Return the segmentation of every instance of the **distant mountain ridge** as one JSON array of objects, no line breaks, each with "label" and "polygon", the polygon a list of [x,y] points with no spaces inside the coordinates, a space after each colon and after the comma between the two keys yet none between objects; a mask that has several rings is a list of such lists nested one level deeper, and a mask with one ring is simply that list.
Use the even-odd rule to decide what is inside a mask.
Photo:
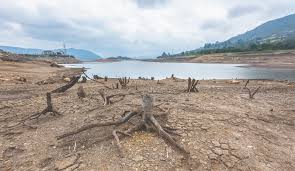
[{"label": "distant mountain ridge", "polygon": [[236,52],[253,51],[289,49],[295,49],[295,13],[287,16],[273,20],[267,22],[257,27],[252,30],[246,32],[246,33],[235,36],[223,42],[210,43],[206,43],[203,47],[197,48],[197,49],[170,55],[162,55],[157,58],[187,56],[204,54],[217,53]]},{"label": "distant mountain ridge", "polygon": [[267,22],[259,26],[252,30],[240,35],[234,37],[228,40],[230,42],[235,43],[242,40],[243,41],[251,41],[259,39],[263,39],[274,36],[280,37],[281,36],[283,37],[291,34],[295,35],[295,14],[294,14],[270,21]]},{"label": "distant mountain ridge", "polygon": [[223,42],[218,42],[211,44],[212,43],[205,44],[204,48],[200,48],[200,50],[207,49],[212,49],[235,48],[240,48],[252,44],[274,43],[281,42],[292,39],[293,41],[295,38],[295,14],[293,14],[281,18],[269,21],[257,27],[252,30],[246,32],[246,33],[235,36]]},{"label": "distant mountain ridge", "polygon": [[[92,52],[88,50],[78,49],[72,48],[68,48],[70,49],[66,49],[67,54],[75,57],[81,61],[94,61],[101,58],[101,57],[93,52]],[[5,46],[0,46],[0,50],[1,49],[8,52],[18,54],[31,54],[29,55],[43,54],[41,53],[45,50],[43,49],[23,48],[19,47]],[[61,51],[64,49],[54,49],[56,50],[51,50],[55,52],[59,51]]]}]

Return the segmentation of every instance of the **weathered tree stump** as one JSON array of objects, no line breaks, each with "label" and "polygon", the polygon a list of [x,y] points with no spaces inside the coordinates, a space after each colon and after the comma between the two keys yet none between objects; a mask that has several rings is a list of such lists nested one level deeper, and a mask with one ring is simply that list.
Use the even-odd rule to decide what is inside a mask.
[{"label": "weathered tree stump", "polygon": [[123,89],[127,88],[128,83],[129,85],[130,78],[127,79],[127,77],[122,77],[124,78],[119,78],[118,80],[122,88]]},{"label": "weathered tree stump", "polygon": [[109,126],[115,126],[117,127],[123,124],[128,122],[131,118],[136,117],[138,118],[138,123],[131,127],[125,130],[114,130],[112,134],[116,141],[120,156],[123,157],[122,151],[122,147],[120,143],[120,138],[122,138],[126,136],[130,136],[130,134],[136,131],[142,130],[151,131],[158,133],[159,136],[166,140],[166,141],[185,155],[185,157],[189,157],[189,152],[184,149],[181,145],[176,142],[175,138],[172,137],[169,133],[173,134],[173,131],[175,131],[175,129],[168,127],[161,126],[161,125],[155,117],[153,113],[153,103],[154,101],[152,96],[148,95],[144,95],[142,99],[142,108],[140,111],[130,112],[118,120],[116,121],[107,122],[103,123],[95,123],[88,125],[82,127],[78,129],[71,132],[66,133],[57,137],[58,140],[71,136],[75,135],[93,128]]},{"label": "weathered tree stump", "polygon": [[247,80],[247,81],[243,89],[244,89],[248,90],[249,98],[250,99],[254,99],[255,94],[260,90],[261,86],[260,86],[257,88],[252,92],[253,91],[249,90],[251,89],[246,86],[249,84],[250,80]]},{"label": "weathered tree stump", "polygon": [[53,109],[52,100],[51,95],[53,94],[49,93],[46,93],[47,106],[42,112],[38,113],[35,114],[30,117],[30,119],[37,119],[42,115],[46,115],[48,113],[52,113],[53,116],[58,115],[60,115],[57,111]]},{"label": "weathered tree stump", "polygon": [[86,94],[84,89],[83,86],[80,86],[78,89],[77,93],[78,97],[82,99],[86,97]]},{"label": "weathered tree stump", "polygon": [[191,79],[189,76],[188,81],[188,87],[186,91],[187,92],[199,92],[199,91],[196,87],[199,81],[199,80],[196,81],[195,79]]}]

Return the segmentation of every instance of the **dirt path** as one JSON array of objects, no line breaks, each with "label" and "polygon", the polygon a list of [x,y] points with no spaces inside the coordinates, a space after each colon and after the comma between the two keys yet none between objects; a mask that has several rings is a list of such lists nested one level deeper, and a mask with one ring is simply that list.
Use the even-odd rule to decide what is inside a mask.
[{"label": "dirt path", "polygon": [[[127,89],[119,89],[109,90],[98,83],[89,80],[86,84],[79,83],[64,94],[53,95],[53,107],[63,115],[61,116],[43,116],[37,121],[32,121],[24,125],[15,126],[23,119],[43,110],[46,104],[45,93],[65,84],[61,79],[63,74],[69,74],[74,71],[57,68],[30,66],[29,69],[20,64],[23,68],[18,70],[2,63],[1,66],[7,66],[6,70],[0,67],[1,77],[17,75],[27,77],[28,82],[12,81],[0,81],[0,170],[125,170],[275,170],[295,170],[295,86],[289,85],[285,82],[267,81],[250,81],[249,87],[252,89],[258,86],[263,86],[252,101],[248,99],[248,92],[242,89],[244,81],[240,79],[240,84],[230,84],[225,80],[200,81],[199,93],[185,93],[184,91],[187,87],[187,80],[171,79],[161,80],[159,85],[157,81],[145,80],[131,80]],[[118,150],[113,139],[105,140],[105,136],[112,135],[112,127],[97,128],[57,141],[56,136],[98,121],[111,121],[119,117],[126,111],[134,110],[141,105],[141,96],[145,93],[150,93],[155,99],[155,105],[160,104],[161,110],[168,111],[167,125],[178,129],[177,133],[182,136],[176,136],[177,141],[191,153],[191,159],[188,163],[182,155],[154,133],[138,132],[129,137],[122,139],[124,158],[119,157]],[[103,88],[107,95],[122,93],[128,94],[124,100],[105,107],[99,93]],[[60,81],[53,84],[39,85],[33,84],[41,80],[47,79],[48,75]],[[77,90],[82,84],[87,94],[86,99],[78,99]],[[110,87],[116,83],[116,79],[109,79],[106,85]],[[159,110],[155,110],[155,115],[160,114]]]}]

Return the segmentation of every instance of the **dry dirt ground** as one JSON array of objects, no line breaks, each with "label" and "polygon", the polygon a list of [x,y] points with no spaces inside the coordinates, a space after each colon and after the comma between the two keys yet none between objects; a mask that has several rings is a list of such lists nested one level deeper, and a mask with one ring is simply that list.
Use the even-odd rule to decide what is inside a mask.
[{"label": "dry dirt ground", "polygon": [[[196,170],[274,170],[295,171],[295,86],[285,82],[256,80],[250,81],[249,87],[253,89],[258,86],[262,86],[261,90],[255,95],[254,99],[249,100],[247,91],[242,89],[245,80],[240,80],[241,84],[230,84],[225,80],[218,80],[200,81],[198,88],[200,93],[184,93],[187,86],[187,80],[173,79],[161,80],[159,85],[157,81],[147,80],[131,80],[127,89],[117,89],[107,90],[103,85],[96,82],[79,83],[64,93],[53,95],[52,99],[54,108],[63,115],[59,116],[43,115],[37,120],[31,120],[23,124],[18,125],[21,120],[41,111],[46,107],[45,93],[67,83],[60,81],[63,77],[77,71],[49,67],[32,64],[26,70],[23,64],[12,63],[9,71],[1,67],[0,72],[2,80],[0,84],[0,170],[86,170]],[[95,128],[61,140],[57,140],[56,136],[95,122],[111,121],[120,117],[126,111],[132,111],[141,106],[141,96],[146,93],[151,94],[155,99],[155,105],[160,105],[154,109],[154,115],[161,115],[165,110],[166,116],[166,124],[177,129],[176,132],[181,136],[174,136],[177,140],[190,154],[190,159],[185,158],[156,134],[147,132],[138,132],[129,137],[121,139],[123,149],[124,159],[119,156],[118,149],[113,138],[105,138],[112,134],[113,127],[107,127]],[[104,88],[107,95],[122,93],[127,94],[123,100],[107,106],[103,106],[103,101],[99,93]],[[34,84],[50,76],[59,82],[52,84],[40,85]],[[79,99],[77,95],[77,88],[82,85],[87,93],[86,99]],[[13,76],[28,78],[26,83],[9,78]],[[110,87],[119,81],[115,79],[110,79],[104,84]],[[127,124],[119,129],[131,126],[136,121],[132,120]],[[23,67],[14,67],[19,65]]]}]

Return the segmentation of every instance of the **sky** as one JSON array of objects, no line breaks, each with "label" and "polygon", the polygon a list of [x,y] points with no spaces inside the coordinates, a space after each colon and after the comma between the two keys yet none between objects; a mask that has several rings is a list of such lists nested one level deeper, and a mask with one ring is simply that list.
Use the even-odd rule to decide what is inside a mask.
[{"label": "sky", "polygon": [[117,56],[142,57],[155,57],[161,55],[163,51],[171,53],[176,53],[188,50],[192,50],[202,46],[206,43],[226,40],[231,37],[248,31],[267,21],[295,13],[295,0],[265,0],[261,1],[253,0],[139,0],[23,0],[0,0],[0,45],[15,46],[29,48],[34,48],[51,49],[62,48],[63,42],[69,47],[91,50],[104,57]]}]

